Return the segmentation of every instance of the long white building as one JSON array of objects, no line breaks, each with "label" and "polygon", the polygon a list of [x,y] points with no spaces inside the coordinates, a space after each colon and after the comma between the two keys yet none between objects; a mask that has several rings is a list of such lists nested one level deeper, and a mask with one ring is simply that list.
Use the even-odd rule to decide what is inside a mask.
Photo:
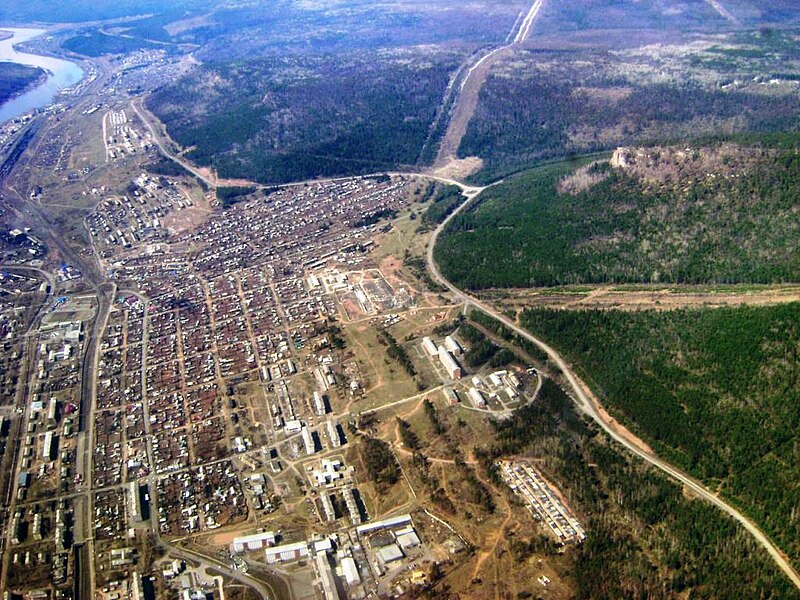
[{"label": "long white building", "polygon": [[439,359],[451,379],[460,379],[462,374],[461,368],[455,360],[451,353],[443,346],[438,349]]}]

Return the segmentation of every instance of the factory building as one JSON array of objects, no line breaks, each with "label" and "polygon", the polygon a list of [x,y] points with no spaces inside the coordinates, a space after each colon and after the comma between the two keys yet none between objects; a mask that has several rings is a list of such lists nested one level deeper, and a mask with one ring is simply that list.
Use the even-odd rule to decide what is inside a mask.
[{"label": "factory building", "polygon": [[234,553],[242,553],[248,551],[259,550],[267,546],[274,546],[276,542],[276,538],[275,533],[271,531],[245,536],[235,537],[231,544],[231,551]]},{"label": "factory building", "polygon": [[138,482],[133,481],[128,484],[128,503],[130,520],[134,523],[142,522],[143,518],[142,513],[140,491]]},{"label": "factory building", "polygon": [[265,549],[265,555],[267,564],[273,564],[293,561],[301,559],[309,556],[309,547],[306,541],[288,544]]},{"label": "factory building", "polygon": [[360,584],[361,580],[355,561],[352,557],[345,557],[341,559],[342,572],[348,586],[352,586]]}]

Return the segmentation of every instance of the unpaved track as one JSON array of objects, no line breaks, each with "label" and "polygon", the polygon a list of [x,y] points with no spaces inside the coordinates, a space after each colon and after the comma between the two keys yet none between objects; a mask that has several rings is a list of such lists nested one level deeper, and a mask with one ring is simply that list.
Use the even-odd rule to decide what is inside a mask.
[{"label": "unpaved track", "polygon": [[[796,302],[800,302],[800,286],[778,286],[766,289],[753,289],[749,286],[733,287],[722,290],[704,290],[699,287],[688,286],[684,288],[659,290],[649,289],[617,289],[607,286],[600,286],[587,293],[576,294],[565,291],[561,293],[554,289],[540,290],[503,290],[503,297],[497,299],[494,303],[503,309],[518,311],[527,308],[547,308],[581,310],[621,310],[625,311],[652,310],[663,311],[690,308],[711,308],[745,306],[771,306]],[[492,302],[492,293],[484,294],[487,301]]]},{"label": "unpaved track", "polygon": [[628,450],[660,470],[738,521],[770,555],[778,566],[790,579],[795,586],[800,590],[800,575],[785,555],[754,522],[697,480],[665,461],[649,450],[630,432],[610,417],[594,394],[575,374],[572,368],[557,351],[491,306],[455,286],[442,275],[433,257],[433,251],[438,237],[453,218],[466,208],[479,193],[472,188],[473,193],[436,228],[428,244],[427,257],[428,270],[435,281],[446,287],[462,302],[473,305],[489,315],[522,337],[538,346],[561,371],[568,382],[572,398],[578,408],[595,421],[609,436]]},{"label": "unpaved track", "polygon": [[[461,84],[451,112],[446,131],[444,135],[433,167],[439,170],[457,158],[458,148],[477,107],[480,92],[487,78],[491,67],[501,59],[509,55],[530,36],[531,28],[543,5],[545,0],[535,0],[516,32],[512,42],[488,51],[470,66]],[[512,28],[510,36],[518,24],[517,20]]]}]

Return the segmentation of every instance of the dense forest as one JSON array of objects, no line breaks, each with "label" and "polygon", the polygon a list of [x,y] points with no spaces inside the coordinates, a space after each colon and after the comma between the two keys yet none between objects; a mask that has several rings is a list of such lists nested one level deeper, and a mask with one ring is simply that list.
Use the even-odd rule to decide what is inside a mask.
[{"label": "dense forest", "polygon": [[425,211],[422,216],[422,227],[426,228],[431,227],[443,222],[465,199],[460,189],[454,185],[441,187],[433,197],[432,204]]},{"label": "dense forest", "polygon": [[567,284],[621,282],[733,283],[752,282],[764,283],[793,282],[800,278],[800,231],[796,226],[797,199],[800,195],[800,156],[792,149],[730,146],[708,147],[687,151],[666,148],[645,150],[650,162],[643,169],[610,168],[607,163],[568,162],[532,170],[484,192],[483,201],[455,217],[437,243],[435,255],[443,273],[457,285],[472,288],[549,286]]},{"label": "dense forest", "polygon": [[526,310],[521,322],[563,352],[602,399],[662,455],[714,487],[752,516],[797,562],[800,558],[800,444],[796,435],[800,424],[800,303],[766,308],[735,308],[654,312]]},{"label": "dense forest", "polygon": [[31,67],[9,62],[0,62],[0,104],[19,94],[40,80],[43,80],[46,75],[42,69]]},{"label": "dense forest", "polygon": [[370,480],[374,482],[379,489],[384,489],[392,485],[398,481],[400,477],[400,469],[390,446],[385,442],[376,438],[365,436],[359,447],[361,461],[369,476]]},{"label": "dense forest", "polygon": [[416,163],[452,71],[458,66],[458,53],[437,51],[422,56],[411,52],[401,55],[291,56],[236,63],[211,63],[156,92],[148,101],[149,108],[164,121],[172,137],[191,150],[186,157],[202,165],[213,166],[222,177],[251,179],[263,182],[284,182],[323,176],[362,174]]},{"label": "dense forest", "polygon": [[165,48],[163,46],[149,42],[145,40],[106,34],[96,30],[91,30],[67,39],[62,43],[62,47],[77,54],[92,57],[97,57],[108,54],[123,54],[143,49]]},{"label": "dense forest", "polygon": [[223,208],[229,208],[249,195],[255,192],[257,188],[250,186],[218,186],[215,191],[218,200]]}]

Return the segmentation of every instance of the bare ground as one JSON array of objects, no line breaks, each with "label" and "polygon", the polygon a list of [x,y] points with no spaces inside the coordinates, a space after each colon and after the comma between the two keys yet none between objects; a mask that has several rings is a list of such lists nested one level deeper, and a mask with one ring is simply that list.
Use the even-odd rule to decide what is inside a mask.
[{"label": "bare ground", "polygon": [[750,286],[743,286],[738,290],[734,287],[718,291],[687,286],[681,289],[664,289],[660,290],[648,289],[636,290],[601,287],[577,292],[552,290],[514,290],[502,292],[505,297],[499,299],[499,303],[506,309],[520,310],[533,307],[569,309],[626,310],[672,310],[686,308],[709,308],[731,306],[769,306],[800,301],[800,285],[754,289]]},{"label": "bare ground", "polygon": [[435,164],[436,169],[443,167],[456,159],[461,140],[466,132],[468,124],[476,110],[480,91],[492,66],[500,60],[510,55],[514,49],[510,47],[505,47],[491,53],[476,66],[465,79],[454,106],[453,112],[442,140]]}]

